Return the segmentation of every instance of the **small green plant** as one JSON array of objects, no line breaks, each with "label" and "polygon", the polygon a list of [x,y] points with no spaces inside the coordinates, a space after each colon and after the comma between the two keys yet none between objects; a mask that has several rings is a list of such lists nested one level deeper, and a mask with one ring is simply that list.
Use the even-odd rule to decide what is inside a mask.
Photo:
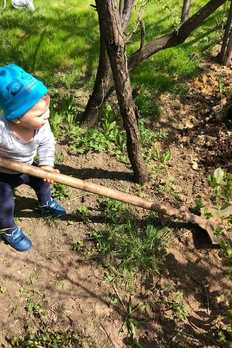
[{"label": "small green plant", "polygon": [[223,92],[223,81],[221,76],[219,76],[218,79],[218,89],[220,94],[224,93]]},{"label": "small green plant", "polygon": [[[232,216],[231,215],[227,216],[224,211],[226,208],[230,206],[231,191],[232,185],[232,174],[226,173],[223,169],[219,167],[219,168],[215,169],[213,175],[208,175],[208,180],[212,187],[214,191],[215,195],[210,197],[211,203],[212,201],[213,207],[212,207],[216,212],[218,217],[222,220],[228,220],[228,224],[231,224],[232,220]],[[208,209],[206,207],[205,212],[205,216],[208,218],[212,217],[212,213],[208,213]]]},{"label": "small green plant", "polygon": [[67,94],[63,95],[56,93],[51,97],[50,112],[51,113],[50,122],[51,128],[56,139],[62,135],[76,135],[80,134],[80,129],[77,123],[77,109],[75,103],[75,97],[71,94]]},{"label": "small green plant", "polygon": [[201,197],[203,196],[197,195],[195,199],[195,204],[196,204],[194,208],[193,209],[194,213],[198,214],[199,215],[200,215],[202,207],[203,208],[205,204],[205,203],[203,198]]},{"label": "small green plant", "polygon": [[171,151],[169,150],[164,153],[161,153],[156,147],[155,152],[155,157],[158,162],[165,164],[167,164],[170,160],[172,156]]},{"label": "small green plant", "polygon": [[231,95],[231,93],[229,89],[228,88],[224,89],[223,80],[221,76],[219,76],[218,79],[218,87],[219,93],[221,96],[222,98],[224,92],[226,94],[224,95],[228,98],[226,99],[230,99]]},{"label": "small green plant", "polygon": [[59,197],[61,199],[68,198],[69,196],[69,194],[67,186],[63,184],[57,183],[52,186],[52,197]]},{"label": "small green plant", "polygon": [[[140,322],[135,316],[138,311],[138,314],[146,308],[146,305],[142,304],[138,304],[134,305],[132,303],[131,296],[126,307],[126,313],[124,321],[121,330],[123,330],[123,326],[126,326],[127,334],[128,332],[131,342],[130,347],[141,348],[142,348],[138,340],[137,332],[137,328],[140,323]],[[125,303],[124,306],[125,308]]]},{"label": "small green plant", "polygon": [[87,224],[90,222],[91,222],[91,218],[92,216],[87,207],[85,206],[81,206],[83,207],[78,207],[76,210],[77,213],[81,218],[84,223]]},{"label": "small green plant", "polygon": [[107,138],[112,137],[114,131],[116,127],[116,121],[113,120],[113,111],[110,105],[107,105],[104,110],[104,111],[101,123],[100,124],[103,130],[103,133],[106,139]]},{"label": "small green plant", "polygon": [[221,345],[219,346],[225,347],[232,348],[232,309],[228,310],[228,313],[230,325],[230,332],[224,330],[220,330],[218,333],[218,337],[217,342]]},{"label": "small green plant", "polygon": [[16,335],[10,340],[11,347],[28,348],[40,348],[44,347],[49,348],[68,347],[83,348],[83,343],[82,345],[83,340],[79,334],[78,334],[70,328],[70,329],[63,331],[57,330],[50,328],[44,324],[39,326],[41,327],[37,330],[33,330],[29,325],[26,329],[26,333],[24,337]]},{"label": "small green plant", "polygon": [[113,120],[114,115],[111,106],[107,105],[104,111],[98,126],[98,128],[92,128],[82,129],[78,135],[75,134],[70,144],[72,149],[78,153],[85,153],[91,150],[97,152],[106,151],[112,154],[118,155],[118,156],[123,154],[121,153],[125,150],[126,142],[125,130],[120,130],[115,120]]},{"label": "small green plant", "polygon": [[220,243],[221,250],[219,252],[219,256],[225,259],[227,263],[228,267],[228,268],[227,272],[232,275],[232,241],[229,239],[223,239],[225,240],[221,240]]},{"label": "small green plant", "polygon": [[188,309],[184,306],[182,302],[183,296],[183,292],[181,291],[174,291],[173,287],[167,284],[166,287],[167,291],[163,294],[167,293],[167,295],[163,295],[161,299],[156,302],[161,303],[164,305],[164,312],[168,312],[168,318],[171,320],[179,320],[181,321],[186,319],[188,315]]},{"label": "small green plant", "polygon": [[66,286],[64,281],[58,280],[50,280],[50,282],[56,284],[54,285],[59,286],[63,289],[66,287],[64,286]]},{"label": "small green plant", "polygon": [[52,114],[49,120],[51,127],[53,133],[55,138],[57,139],[62,133],[63,135],[63,127],[62,127],[64,119],[63,115],[62,115],[57,112],[56,112]]},{"label": "small green plant", "polygon": [[213,175],[208,175],[208,180],[213,188],[216,196],[219,198],[227,200],[231,197],[232,179],[232,174],[230,174],[226,173],[223,169],[219,167],[220,168],[215,169]]},{"label": "small green plant", "polygon": [[83,249],[84,245],[84,242],[82,241],[78,241],[76,242],[72,245],[72,249],[75,251],[79,251]]},{"label": "small green plant", "polygon": [[27,300],[28,304],[26,308],[26,311],[29,313],[33,313],[33,316],[36,317],[42,317],[40,316],[45,315],[44,306],[44,301],[35,302],[33,299],[34,298],[29,297]]},{"label": "small green plant", "polygon": [[4,286],[0,285],[0,293],[2,293],[2,294],[6,292],[7,290]]},{"label": "small green plant", "polygon": [[[168,176],[166,181],[159,183],[161,184],[156,187],[157,194],[161,195],[161,194],[165,193],[169,193],[171,194],[178,199],[178,194],[175,193],[175,189],[176,187],[175,183],[175,179],[172,175],[168,173]],[[154,167],[153,168],[152,177],[156,174]]]}]

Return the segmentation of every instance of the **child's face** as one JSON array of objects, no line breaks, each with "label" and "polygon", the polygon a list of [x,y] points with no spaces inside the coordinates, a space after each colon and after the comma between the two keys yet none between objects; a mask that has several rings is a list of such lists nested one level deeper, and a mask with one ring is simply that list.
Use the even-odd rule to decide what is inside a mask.
[{"label": "child's face", "polygon": [[20,125],[26,128],[33,129],[38,129],[42,127],[48,119],[50,115],[49,113],[50,97],[49,95],[45,95],[29,110],[21,117],[18,120]]}]

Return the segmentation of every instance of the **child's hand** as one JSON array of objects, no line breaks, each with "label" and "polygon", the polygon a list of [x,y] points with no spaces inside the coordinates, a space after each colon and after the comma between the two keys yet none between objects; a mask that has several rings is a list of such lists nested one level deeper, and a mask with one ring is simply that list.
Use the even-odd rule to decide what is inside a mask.
[{"label": "child's hand", "polygon": [[[41,169],[45,169],[46,170],[55,172],[60,173],[60,172],[59,170],[54,168],[50,166],[42,166],[44,165],[40,166]],[[54,184],[56,183],[52,180],[48,179],[44,179],[44,181],[52,184]]]}]

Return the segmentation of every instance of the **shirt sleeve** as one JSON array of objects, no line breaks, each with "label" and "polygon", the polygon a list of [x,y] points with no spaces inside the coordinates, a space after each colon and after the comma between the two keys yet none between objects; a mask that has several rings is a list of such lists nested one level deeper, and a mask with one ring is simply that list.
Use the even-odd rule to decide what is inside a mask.
[{"label": "shirt sleeve", "polygon": [[0,122],[0,144],[2,144],[3,140],[3,133],[4,131],[3,126]]},{"label": "shirt sleeve", "polygon": [[39,161],[39,166],[45,165],[54,167],[55,147],[55,141],[54,136],[51,130],[49,122],[47,121],[43,127],[39,130],[40,136],[40,140],[37,152]]}]

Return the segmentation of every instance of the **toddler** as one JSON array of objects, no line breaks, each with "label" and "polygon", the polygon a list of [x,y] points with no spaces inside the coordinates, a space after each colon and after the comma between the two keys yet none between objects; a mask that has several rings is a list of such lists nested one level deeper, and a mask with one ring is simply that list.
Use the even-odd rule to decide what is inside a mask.
[{"label": "toddler", "polygon": [[[4,67],[0,67],[0,108],[4,111],[0,118],[0,156],[21,162],[37,166],[33,159],[38,155],[38,165],[44,169],[54,171],[59,171],[54,169],[55,143],[54,137],[49,124],[49,114],[50,96],[47,89],[43,83],[26,72],[19,66],[12,64]],[[14,247],[17,251],[27,251],[32,247],[32,243],[29,238],[25,235],[20,227],[16,225],[14,218],[14,209],[15,205],[14,201],[13,190],[22,184],[27,184],[35,191],[42,214],[63,219],[66,214],[65,209],[58,204],[51,196],[50,181],[41,179],[33,176],[16,172],[0,167],[0,230],[4,239]]]}]

